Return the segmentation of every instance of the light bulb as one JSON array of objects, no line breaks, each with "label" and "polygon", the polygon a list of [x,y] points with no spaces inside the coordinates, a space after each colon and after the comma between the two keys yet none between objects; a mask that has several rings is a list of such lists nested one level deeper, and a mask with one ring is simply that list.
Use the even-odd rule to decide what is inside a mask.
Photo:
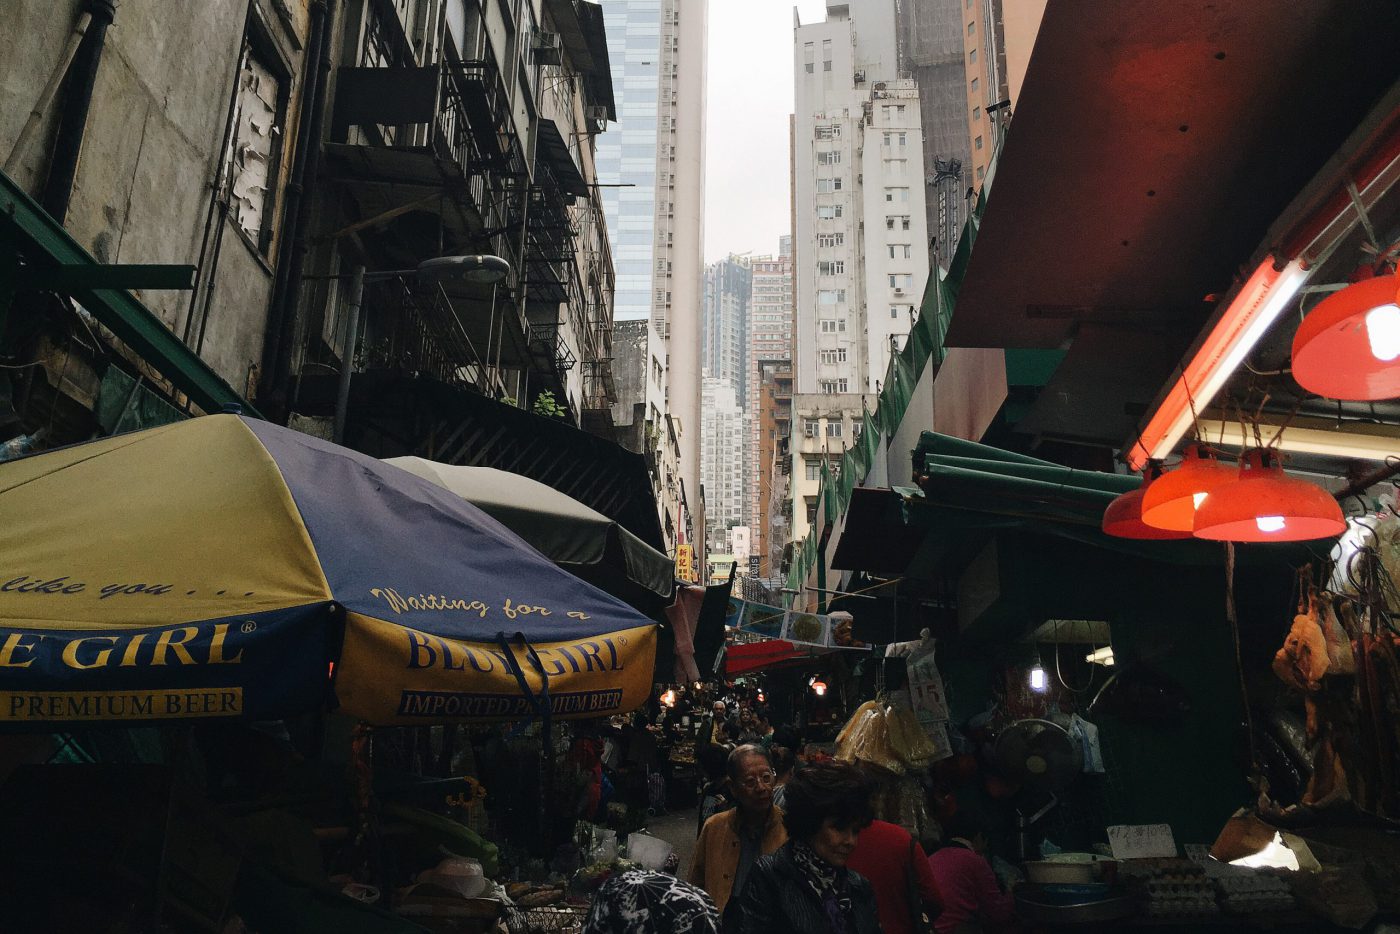
[{"label": "light bulb", "polygon": [[1048,684],[1046,672],[1043,668],[1037,665],[1030,670],[1029,677],[1030,688],[1034,691],[1039,692],[1044,692],[1047,688]]},{"label": "light bulb", "polygon": [[1400,357],[1400,307],[1395,304],[1388,304],[1371,309],[1365,316],[1365,325],[1371,352],[1377,360],[1388,362]]},{"label": "light bulb", "polygon": [[1261,516],[1256,518],[1256,525],[1259,531],[1265,533],[1273,533],[1281,531],[1285,528],[1285,518],[1282,516]]},{"label": "light bulb", "polygon": [[1193,508],[1198,510],[1209,494],[1205,492],[1197,492],[1192,495],[1193,503]]}]

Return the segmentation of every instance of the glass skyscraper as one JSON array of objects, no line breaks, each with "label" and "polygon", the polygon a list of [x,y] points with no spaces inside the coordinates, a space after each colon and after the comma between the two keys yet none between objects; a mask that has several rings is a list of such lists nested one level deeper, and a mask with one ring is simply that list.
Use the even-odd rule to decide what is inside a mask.
[{"label": "glass skyscraper", "polygon": [[[653,311],[652,283],[656,253],[653,247],[657,215],[658,108],[662,69],[662,0],[602,0],[619,124],[597,138],[597,165],[601,184],[629,186],[603,188],[602,194],[616,270],[615,319],[647,318]],[[669,74],[672,57],[668,48],[665,65]]]}]

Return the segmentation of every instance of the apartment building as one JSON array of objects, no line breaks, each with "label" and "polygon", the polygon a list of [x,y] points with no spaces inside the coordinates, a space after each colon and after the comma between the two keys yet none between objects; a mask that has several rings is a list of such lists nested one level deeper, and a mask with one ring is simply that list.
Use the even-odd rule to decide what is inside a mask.
[{"label": "apartment building", "polygon": [[865,397],[858,394],[795,394],[791,400],[790,453],[792,466],[789,481],[792,510],[789,541],[800,541],[806,536],[814,521],[821,485],[821,467],[825,460],[836,477],[842,452],[857,439],[865,409]]},{"label": "apartment building", "polygon": [[702,482],[704,490],[707,547],[711,553],[733,553],[730,529],[749,525],[745,519],[747,479],[745,459],[737,454],[748,445],[751,417],[741,406],[739,396],[729,380],[706,376],[703,381],[702,398]]},{"label": "apartment building", "polygon": [[830,1],[825,21],[795,28],[794,212],[797,261],[795,267],[796,327],[794,361],[798,393],[877,393],[892,352],[909,334],[911,316],[928,273],[927,235],[920,93],[913,80],[899,78],[893,0]]}]

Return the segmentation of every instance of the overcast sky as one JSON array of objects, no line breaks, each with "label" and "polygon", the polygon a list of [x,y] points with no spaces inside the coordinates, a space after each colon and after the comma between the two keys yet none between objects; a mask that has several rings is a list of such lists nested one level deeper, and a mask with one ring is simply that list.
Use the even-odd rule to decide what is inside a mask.
[{"label": "overcast sky", "polygon": [[[732,253],[776,254],[778,237],[789,232],[789,119],[793,106],[792,37],[794,3],[790,0],[709,0],[705,247],[706,263]],[[803,23],[824,19],[825,0],[796,0]]]}]

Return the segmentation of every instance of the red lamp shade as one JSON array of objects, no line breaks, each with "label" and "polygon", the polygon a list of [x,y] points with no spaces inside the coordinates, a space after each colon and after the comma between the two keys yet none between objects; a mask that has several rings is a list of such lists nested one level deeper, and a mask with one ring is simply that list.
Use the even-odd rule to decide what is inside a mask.
[{"label": "red lamp shade", "polygon": [[1153,462],[1148,469],[1142,486],[1137,489],[1121,494],[1108,505],[1103,516],[1102,529],[1106,534],[1126,539],[1157,540],[1183,539],[1192,537],[1189,532],[1163,529],[1148,525],[1142,521],[1141,510],[1144,493],[1162,474],[1159,463]]},{"label": "red lamp shade", "polygon": [[1245,454],[1237,481],[1214,490],[1196,513],[1195,537],[1204,539],[1239,542],[1266,542],[1303,541],[1336,537],[1346,529],[1346,523],[1340,508],[1333,497],[1316,485],[1286,475],[1278,464],[1276,454],[1268,449],[1254,449]]},{"label": "red lamp shade", "polygon": [[1195,526],[1195,514],[1200,505],[1212,491],[1237,479],[1237,470],[1222,464],[1200,444],[1193,444],[1186,447],[1181,465],[1148,485],[1143,493],[1141,516],[1143,522],[1158,529],[1191,533]]},{"label": "red lamp shade", "polygon": [[1296,332],[1292,350],[1292,375],[1302,388],[1334,400],[1377,401],[1400,397],[1400,306],[1397,302],[1400,276],[1387,274],[1353,284],[1323,300],[1306,316]]}]

